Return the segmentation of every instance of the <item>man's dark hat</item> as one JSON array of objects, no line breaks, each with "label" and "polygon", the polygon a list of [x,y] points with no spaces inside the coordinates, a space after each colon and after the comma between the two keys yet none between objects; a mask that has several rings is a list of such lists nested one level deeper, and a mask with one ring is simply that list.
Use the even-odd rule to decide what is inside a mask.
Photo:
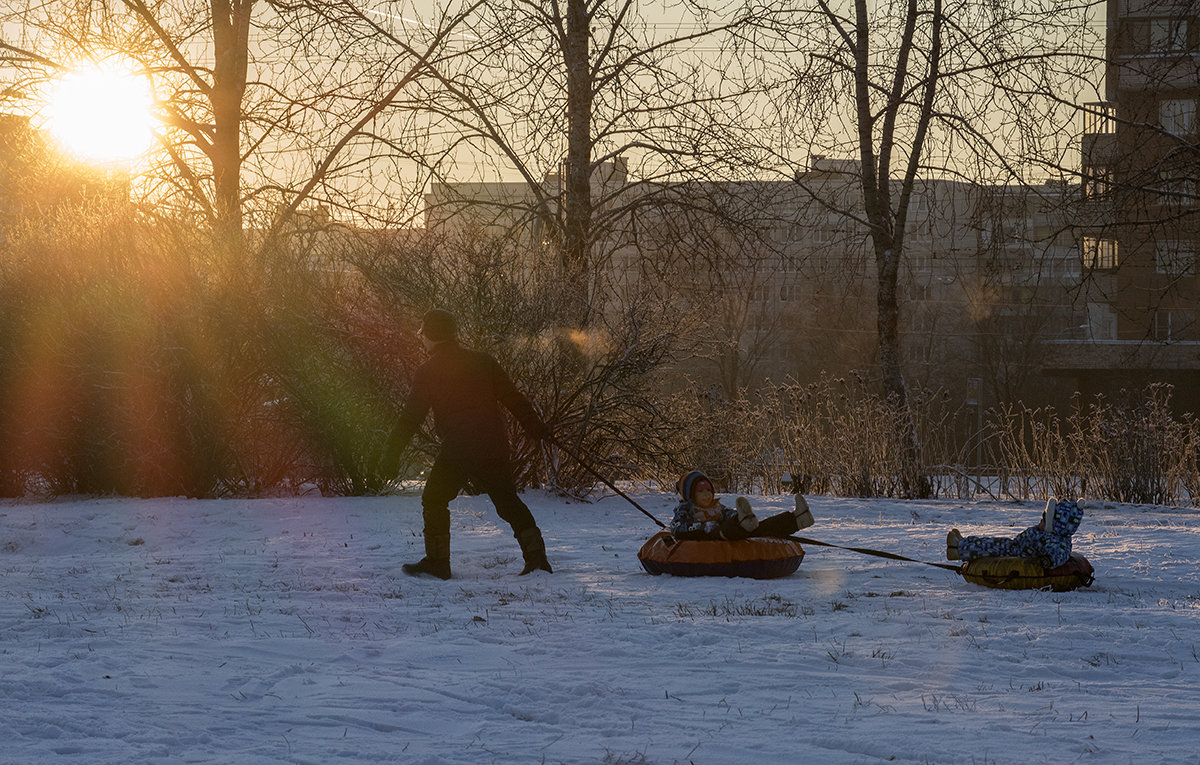
[{"label": "man's dark hat", "polygon": [[447,311],[440,309],[434,309],[429,311],[424,315],[420,333],[430,341],[439,342],[455,339],[457,331],[457,324],[454,316]]}]

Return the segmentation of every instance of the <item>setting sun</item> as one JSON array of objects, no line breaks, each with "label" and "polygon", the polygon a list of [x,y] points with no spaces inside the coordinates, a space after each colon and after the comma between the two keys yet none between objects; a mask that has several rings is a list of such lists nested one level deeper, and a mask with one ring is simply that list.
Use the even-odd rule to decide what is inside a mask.
[{"label": "setting sun", "polygon": [[131,161],[146,152],[153,142],[155,121],[153,111],[154,97],[149,83],[146,79],[113,67],[96,66],[72,71],[53,83],[47,103],[47,128],[67,150],[85,159],[101,162]]}]

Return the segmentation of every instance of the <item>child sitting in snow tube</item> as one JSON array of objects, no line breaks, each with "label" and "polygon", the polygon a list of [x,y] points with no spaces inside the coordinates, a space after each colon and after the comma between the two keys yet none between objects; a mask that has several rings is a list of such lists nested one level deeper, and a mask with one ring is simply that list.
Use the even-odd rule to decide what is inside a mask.
[{"label": "child sitting in snow tube", "polygon": [[969,561],[985,557],[1017,557],[1037,560],[1045,569],[1054,569],[1065,564],[1071,558],[1071,537],[1078,529],[1082,520],[1083,510],[1080,501],[1057,501],[1051,497],[1038,525],[1026,529],[1014,538],[974,536],[963,537],[956,527],[947,534],[947,559]]},{"label": "child sitting in snow tube", "polygon": [[692,471],[681,478],[677,485],[682,501],[675,507],[669,531],[678,540],[722,540],[731,541],[755,537],[786,537],[813,524],[814,519],[803,495],[796,494],[796,506],[794,511],[781,513],[761,521],[757,519],[746,497],[738,497],[733,508],[726,507],[717,498],[712,481],[701,471]]},{"label": "child sitting in snow tube", "polygon": [[759,521],[745,497],[738,497],[734,508],[728,508],[717,499],[711,480],[700,471],[693,471],[679,480],[678,487],[682,500],[675,509],[669,530],[659,532],[644,544],[637,556],[647,572],[654,575],[743,577],[768,579],[790,575],[797,569],[805,553],[797,541],[787,538],[795,532],[813,524],[813,517],[804,498],[797,494],[795,510]]}]

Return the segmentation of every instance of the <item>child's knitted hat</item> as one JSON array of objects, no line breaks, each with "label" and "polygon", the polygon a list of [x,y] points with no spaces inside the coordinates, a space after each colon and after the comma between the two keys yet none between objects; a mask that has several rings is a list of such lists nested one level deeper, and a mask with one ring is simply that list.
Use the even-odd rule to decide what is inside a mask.
[{"label": "child's knitted hat", "polygon": [[714,488],[712,482],[702,471],[691,471],[678,480],[677,485],[677,490],[684,501],[688,502],[692,502],[692,493],[698,483],[703,482],[707,483],[710,488]]}]

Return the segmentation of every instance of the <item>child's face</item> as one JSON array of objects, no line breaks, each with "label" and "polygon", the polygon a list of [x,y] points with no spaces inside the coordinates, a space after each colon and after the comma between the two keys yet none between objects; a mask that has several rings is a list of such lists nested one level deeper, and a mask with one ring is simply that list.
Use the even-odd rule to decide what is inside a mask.
[{"label": "child's face", "polygon": [[707,508],[715,505],[715,494],[712,485],[707,482],[699,482],[694,488],[692,492],[693,501],[697,506]]}]

